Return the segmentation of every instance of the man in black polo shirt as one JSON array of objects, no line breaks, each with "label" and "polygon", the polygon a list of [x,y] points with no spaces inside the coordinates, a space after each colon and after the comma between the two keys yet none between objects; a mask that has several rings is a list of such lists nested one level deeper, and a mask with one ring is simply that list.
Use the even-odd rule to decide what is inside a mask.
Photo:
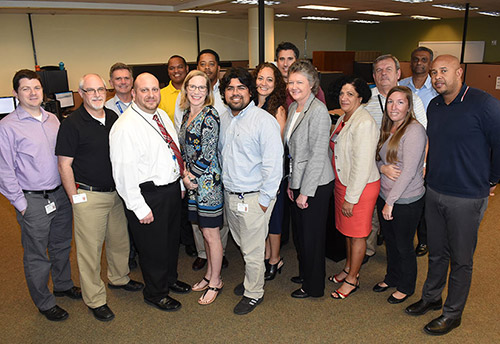
[{"label": "man in black polo shirt", "polygon": [[108,264],[109,288],[119,288],[129,291],[140,291],[144,284],[131,280],[128,276],[129,239],[127,232],[127,223],[122,202],[115,189],[109,155],[109,133],[113,124],[118,118],[117,114],[104,107],[106,92],[105,83],[98,74],[86,74],[80,80],[79,93],[84,103],[62,123],[57,138],[56,153],[63,186],[73,206],[75,238],[83,299],[98,320],[107,321],[114,319],[114,315],[106,303],[106,291],[104,283],[100,277],[100,263],[103,243],[106,239],[106,256]]},{"label": "man in black polo shirt", "polygon": [[447,299],[444,304],[442,315],[428,323],[424,328],[425,332],[432,335],[442,335],[459,326],[471,283],[474,253],[477,241],[478,229],[488,203],[488,196],[492,195],[500,177],[500,101],[483,91],[469,87],[462,83],[462,70],[456,57],[449,55],[442,55],[435,59],[430,72],[433,86],[439,94],[429,103],[427,132],[429,141],[427,172],[427,187],[425,212],[429,253],[428,275],[424,285],[421,300],[407,308],[406,312],[411,315],[421,315],[430,310],[439,310],[442,304],[441,294],[445,286],[450,267]]}]

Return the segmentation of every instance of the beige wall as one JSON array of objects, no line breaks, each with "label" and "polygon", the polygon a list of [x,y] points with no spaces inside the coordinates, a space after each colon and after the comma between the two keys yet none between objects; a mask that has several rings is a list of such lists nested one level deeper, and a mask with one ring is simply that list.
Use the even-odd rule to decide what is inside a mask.
[{"label": "beige wall", "polygon": [[[39,66],[58,65],[61,60],[68,71],[69,88],[76,91],[79,79],[85,73],[94,72],[100,74],[107,80],[108,68],[117,61],[133,64],[148,63],[164,63],[170,55],[177,54],[184,56],[188,61],[194,61],[197,55],[196,28],[195,18],[168,16],[92,15],[62,15],[34,14],[32,19],[38,62]],[[0,95],[10,95],[12,90],[11,81],[15,71],[24,68],[34,69],[34,60],[29,29],[28,15],[19,14],[0,14],[0,39],[2,43],[2,54],[0,54]],[[248,60],[248,26],[246,20],[207,18],[200,18],[200,49],[209,48],[216,50],[223,60]],[[345,50],[346,25],[309,23],[307,27],[308,33],[308,56],[312,57],[312,50]],[[303,54],[306,26],[304,22],[275,22],[275,43],[285,40],[296,42]]]}]

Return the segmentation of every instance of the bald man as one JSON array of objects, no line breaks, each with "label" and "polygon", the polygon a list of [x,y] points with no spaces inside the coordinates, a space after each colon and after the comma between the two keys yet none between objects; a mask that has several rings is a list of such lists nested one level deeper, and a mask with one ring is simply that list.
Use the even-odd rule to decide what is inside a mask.
[{"label": "bald man", "polygon": [[56,143],[56,152],[62,183],[73,206],[75,239],[83,300],[92,311],[96,319],[104,322],[114,319],[114,314],[107,305],[105,285],[100,276],[101,253],[104,241],[106,242],[106,254],[108,269],[109,287],[133,291],[140,291],[144,284],[131,280],[128,276],[129,239],[127,232],[127,223],[122,202],[115,189],[109,156],[109,131],[118,117],[115,112],[104,107],[106,96],[105,82],[98,74],[87,74],[82,77],[79,84],[79,93],[83,101],[82,105],[65,120],[61,124]]},{"label": "bald man", "polygon": [[145,302],[164,311],[175,311],[181,307],[181,303],[170,297],[168,292],[185,293],[190,292],[190,286],[183,282],[177,280],[177,266],[180,235],[180,220],[182,191],[180,178],[182,174],[184,165],[178,149],[179,145],[178,138],[173,123],[165,112],[158,108],[160,101],[160,91],[158,79],[149,73],[143,73],[136,78],[132,91],[133,101],[130,107],[122,114],[113,127],[110,134],[110,154],[117,191],[125,202],[128,222],[140,259],[140,264],[145,284],[144,293]]},{"label": "bald man", "polygon": [[444,335],[460,325],[471,282],[474,254],[479,226],[487,207],[488,196],[492,195],[500,178],[500,102],[485,92],[468,86],[462,83],[463,71],[456,56],[442,55],[434,60],[430,72],[433,86],[439,95],[432,99],[428,107],[428,122],[427,131],[429,142],[427,173],[427,186],[425,214],[428,230],[429,261],[427,278],[423,288],[421,300],[406,308],[406,313],[413,315],[421,315],[430,310],[440,310],[442,305],[442,293],[448,277],[448,294],[443,307],[442,315],[428,323],[424,328],[425,332],[432,335]]}]

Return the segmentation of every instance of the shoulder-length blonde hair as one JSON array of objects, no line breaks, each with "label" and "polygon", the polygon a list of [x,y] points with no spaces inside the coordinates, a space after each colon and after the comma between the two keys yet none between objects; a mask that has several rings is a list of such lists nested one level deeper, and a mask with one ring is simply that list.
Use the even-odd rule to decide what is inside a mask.
[{"label": "shoulder-length blonde hair", "polygon": [[413,102],[413,96],[412,92],[408,87],[402,86],[395,86],[388,92],[380,132],[380,137],[377,146],[377,152],[376,159],[377,161],[381,160],[379,153],[382,147],[389,137],[390,136],[392,127],[394,123],[388,115],[387,104],[389,98],[393,93],[398,92],[405,94],[408,104],[408,110],[403,122],[396,130],[388,143],[387,148],[386,161],[390,163],[397,163],[398,161],[397,156],[399,143],[408,126],[415,118]]},{"label": "shoulder-length blonde hair", "polygon": [[207,94],[205,100],[204,106],[210,106],[214,104],[214,100],[212,87],[210,81],[208,77],[204,72],[196,70],[192,70],[194,71],[189,72],[184,81],[181,88],[181,97],[179,106],[182,110],[186,110],[191,106],[187,97],[187,86],[192,78],[199,76],[203,77],[205,79],[207,88]]}]

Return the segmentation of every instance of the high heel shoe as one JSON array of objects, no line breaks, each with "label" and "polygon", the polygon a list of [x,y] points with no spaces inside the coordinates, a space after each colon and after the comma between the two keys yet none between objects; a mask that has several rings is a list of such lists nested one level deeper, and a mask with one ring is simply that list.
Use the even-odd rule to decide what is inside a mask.
[{"label": "high heel shoe", "polygon": [[[328,277],[328,280],[334,283],[340,283],[344,282],[345,278],[345,277],[342,279],[338,279],[338,275],[340,275],[340,273],[339,273],[332,276]],[[341,271],[344,272],[346,274],[346,278],[349,273],[349,272],[344,269]]]},{"label": "high heel shoe", "polygon": [[357,284],[352,283],[346,280],[343,282],[354,287],[351,291],[345,294],[339,291],[340,288],[334,291],[331,295],[332,298],[338,300],[347,298],[350,295],[358,290],[360,285],[359,282],[359,280],[357,280]]},{"label": "high heel shoe", "polygon": [[270,266],[269,271],[265,273],[265,280],[273,280],[275,277],[277,272],[281,274],[281,270],[284,264],[283,258],[279,258],[281,259],[275,264],[270,264]]},{"label": "high heel shoe", "polygon": [[269,271],[270,267],[269,260],[270,260],[269,258],[264,260],[266,270],[265,271],[266,275]]}]

